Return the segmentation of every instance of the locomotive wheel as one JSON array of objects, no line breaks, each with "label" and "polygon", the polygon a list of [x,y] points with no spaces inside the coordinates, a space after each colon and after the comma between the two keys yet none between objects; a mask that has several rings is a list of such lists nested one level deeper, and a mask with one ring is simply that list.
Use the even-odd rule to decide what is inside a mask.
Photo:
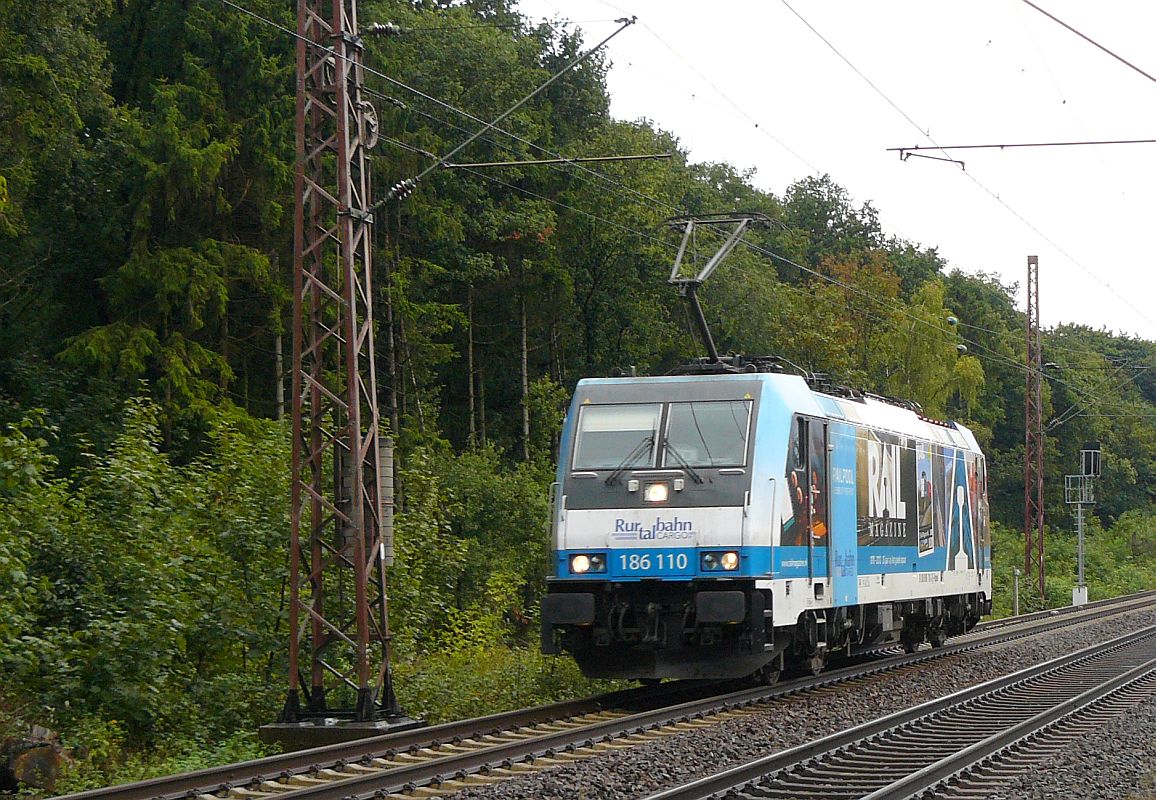
[{"label": "locomotive wheel", "polygon": [[940,648],[944,646],[947,636],[945,630],[941,628],[930,630],[928,637],[932,647],[935,648]]},{"label": "locomotive wheel", "polygon": [[813,676],[817,676],[822,672],[826,665],[826,654],[822,652],[813,655],[805,659],[803,663],[806,670]]},{"label": "locomotive wheel", "polygon": [[901,642],[904,652],[909,654],[916,652],[921,641],[921,639],[904,632],[901,636]]}]

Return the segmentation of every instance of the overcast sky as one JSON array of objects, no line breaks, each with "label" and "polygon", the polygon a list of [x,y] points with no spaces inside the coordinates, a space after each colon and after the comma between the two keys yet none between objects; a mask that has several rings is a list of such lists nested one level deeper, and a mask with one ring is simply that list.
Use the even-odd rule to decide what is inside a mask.
[{"label": "overcast sky", "polygon": [[[520,0],[520,10],[529,17],[578,20],[591,45],[615,29],[614,17],[637,14],[639,23],[610,42],[612,115],[628,121],[644,117],[677,136],[694,161],[726,161],[741,169],[755,168],[754,184],[780,195],[790,183],[811,174],[827,173],[849,191],[856,205],[868,200],[878,210],[885,232],[937,249],[953,268],[997,274],[1005,284],[1018,283],[1017,306],[1023,308],[1027,255],[1040,256],[1041,317],[1046,327],[1071,321],[1156,340],[1152,238],[1156,235],[1156,144],[1030,149],[949,151],[966,166],[918,158],[903,162],[890,147],[1156,138],[1156,84],[1019,0],[972,0],[966,4],[908,0],[782,0],[694,2],[687,0]],[[1032,0],[1044,9],[1149,74],[1156,75],[1156,3],[1133,0]]]}]

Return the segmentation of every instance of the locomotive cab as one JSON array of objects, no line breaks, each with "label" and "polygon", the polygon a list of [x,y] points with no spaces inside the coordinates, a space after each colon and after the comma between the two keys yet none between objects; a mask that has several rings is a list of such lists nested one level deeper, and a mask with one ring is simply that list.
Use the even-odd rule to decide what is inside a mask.
[{"label": "locomotive cab", "polygon": [[722,671],[733,676],[748,674],[766,663],[765,597],[754,588],[754,577],[769,572],[770,519],[754,520],[750,514],[757,453],[754,446],[762,383],[747,376],[585,380],[579,386],[564,435],[553,504],[554,574],[542,606],[544,652],[571,651],[586,674],[599,677],[719,677],[721,663],[734,663]]}]

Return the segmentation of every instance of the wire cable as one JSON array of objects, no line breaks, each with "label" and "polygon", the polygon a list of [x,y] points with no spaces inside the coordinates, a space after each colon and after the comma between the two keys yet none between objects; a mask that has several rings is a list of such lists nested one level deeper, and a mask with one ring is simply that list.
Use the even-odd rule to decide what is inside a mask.
[{"label": "wire cable", "polygon": [[[448,152],[438,161],[428,166],[417,175],[411,178],[403,180],[398,186],[414,186],[435,170],[440,169],[456,155],[489,131],[495,129],[500,123],[575,67],[592,56],[608,42],[637,21],[637,17],[619,19],[620,27],[593,47],[588,49],[572,60],[529,93],[508,108],[492,121],[487,123]],[[393,199],[392,190],[384,198],[369,208],[371,213]]]},{"label": "wire cable", "polygon": [[1151,81],[1156,82],[1156,78],[1106,47],[1100,44],[1075,28],[1059,19],[1029,0],[1022,0],[1024,3],[1086,41]]},{"label": "wire cable", "polygon": [[[971,173],[964,170],[964,175],[1020,221],[1066,258],[1095,280],[1143,319],[1156,327],[1156,322],[1119,293],[1043,232]],[[780,1],[798,18],[845,63],[894,109],[918,131],[950,159],[950,154],[923,128],[919,125],[845,56],[785,0]],[[1031,5],[1029,0],[1022,1]]]},{"label": "wire cable", "polygon": [[[798,263],[793,260],[744,239],[740,243],[773,260],[777,260],[827,282],[841,287],[885,307],[889,306],[900,315],[906,317],[940,335],[952,335],[952,330],[931,323],[913,315],[895,301],[877,296],[870,292]],[[464,170],[488,181],[565,209],[631,234],[641,239],[657,243],[674,251],[678,250],[673,243],[628,227],[537,193],[474,170]],[[982,352],[975,352],[976,356],[1001,362],[1028,373],[1033,369],[977,342],[971,342]],[[1054,375],[1040,371],[1041,375],[1065,386],[1082,397],[1089,397],[1088,392]],[[440,124],[462,130],[459,126],[415,109],[416,113]],[[668,209],[675,209],[673,205],[642,195]],[[786,283],[778,283],[790,291],[806,292]],[[432,154],[413,147],[415,152],[430,158],[437,158]],[[888,321],[884,316],[872,315],[880,322]],[[1018,335],[1007,332],[1006,337],[1018,339]],[[1004,335],[996,331],[984,330],[993,334]],[[718,232],[711,230],[711,234],[722,235]]]},{"label": "wire cable", "polygon": [[800,162],[805,165],[815,174],[822,174],[821,170],[771,133],[739,106],[717,86],[665,40],[643,20],[642,27],[647,31],[661,44],[665,47],[688,67],[695,74],[728,103],[742,116],[752,123],[755,129],[772,140]]},{"label": "wire cable", "polygon": [[[519,192],[553,204],[632,234],[647,240],[661,243],[674,249],[673,244],[658,238],[596,216],[585,211],[551,199],[485,174],[471,170],[467,170],[488,181],[502,185]],[[882,304],[889,302],[875,297],[871,293],[804,266],[765,248],[759,247],[744,239],[743,244],[768,257],[795,267],[803,271],[840,286]],[[363,69],[367,72],[382,78],[392,84],[437,105],[474,121],[484,123],[484,121],[473,115],[389,76],[382,72],[363,65]],[[310,40],[275,22],[259,15],[229,0],[220,0],[224,4],[244,13],[297,39],[303,40],[310,45],[318,48],[336,57],[345,58],[333,50]],[[626,191],[635,196],[657,204],[662,207],[669,209],[680,210],[671,204],[640,192],[624,185],[620,182],[595,170],[576,164],[580,171],[590,174],[619,188]],[[565,157],[495,126],[490,127],[496,133],[507,135],[541,152],[564,159]],[[946,329],[931,324],[921,318],[916,317],[907,312],[902,307],[896,306],[901,315],[905,316],[942,334],[951,332]],[[1005,361],[1017,368],[1028,372],[1033,371],[1027,365],[1019,363],[998,353],[991,351],[992,356],[1000,360]],[[1051,376],[1053,380],[1068,386],[1078,394],[1087,394],[1077,387]],[[433,156],[433,154],[414,149],[424,156]],[[909,120],[913,125],[915,124],[904,112],[903,116]],[[857,74],[863,75],[851,65]],[[1009,211],[1016,212],[1005,204]],[[1025,223],[1032,227],[1027,221],[1020,217]],[[807,27],[816,30],[807,23]],[[443,119],[442,124],[448,124]],[[784,5],[790,6],[783,0]],[[1080,264],[1068,256],[1075,263]],[[799,16],[792,8],[793,13]],[[878,91],[877,87],[871,84]],[[787,286],[789,284],[779,284]],[[817,35],[822,36],[815,31]],[[993,194],[993,197],[999,198]],[[847,61],[844,57],[840,57]]]}]

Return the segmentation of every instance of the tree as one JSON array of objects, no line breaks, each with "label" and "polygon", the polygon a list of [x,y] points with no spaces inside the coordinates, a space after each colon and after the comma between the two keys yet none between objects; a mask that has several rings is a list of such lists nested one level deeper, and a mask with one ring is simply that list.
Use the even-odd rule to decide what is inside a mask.
[{"label": "tree", "polygon": [[867,250],[878,248],[884,244],[877,212],[868,202],[855,209],[848,192],[836,184],[829,175],[807,177],[788,187],[783,206],[783,220],[789,228],[805,232],[807,242],[804,248],[805,263],[813,268],[823,268],[825,258],[832,262],[860,256]]},{"label": "tree", "polygon": [[957,354],[958,337],[947,321],[952,313],[944,307],[944,287],[939,281],[930,281],[917,288],[904,316],[895,318],[896,362],[890,366],[887,385],[891,393],[919,402],[928,416],[943,418],[947,416],[948,401],[954,393],[958,393],[961,407],[966,409],[973,405],[984,380],[983,366],[974,356]]}]

